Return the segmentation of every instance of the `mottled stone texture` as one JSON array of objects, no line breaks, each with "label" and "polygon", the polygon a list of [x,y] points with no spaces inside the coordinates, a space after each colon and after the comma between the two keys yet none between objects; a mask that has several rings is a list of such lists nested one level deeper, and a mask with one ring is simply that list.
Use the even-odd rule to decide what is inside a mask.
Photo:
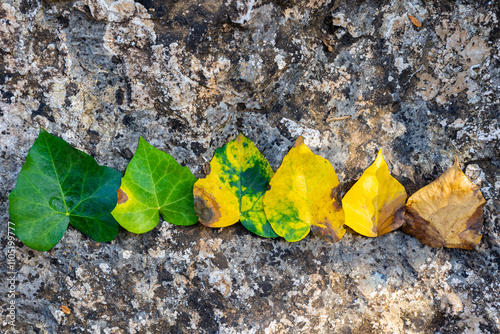
[{"label": "mottled stone texture", "polygon": [[[214,150],[241,132],[254,141],[275,169],[299,134],[314,151],[332,162],[346,190],[375,158],[377,150],[382,147],[393,174],[411,194],[440,175],[458,157],[471,180],[480,185],[487,202],[485,209],[484,238],[475,251],[430,248],[399,231],[375,239],[362,237],[350,231],[335,245],[311,236],[297,243],[258,238],[237,225],[222,229],[209,229],[201,226],[177,227],[162,221],[154,231],[138,236],[122,230],[114,242],[99,245],[71,227],[54,250],[43,253],[28,249],[19,241],[16,262],[16,327],[1,322],[0,332],[26,333],[500,333],[500,123],[500,1],[472,0],[303,0],[137,0],[2,0],[0,4],[0,145],[1,251],[0,294],[3,322],[6,314],[7,286],[5,275],[8,195],[41,126],[97,158],[98,162],[124,171],[135,150],[140,135],[191,168],[197,176],[203,176],[203,163],[210,160]],[[423,24],[419,29],[408,20],[408,12]],[[66,304],[72,313],[66,316],[59,307]]]}]

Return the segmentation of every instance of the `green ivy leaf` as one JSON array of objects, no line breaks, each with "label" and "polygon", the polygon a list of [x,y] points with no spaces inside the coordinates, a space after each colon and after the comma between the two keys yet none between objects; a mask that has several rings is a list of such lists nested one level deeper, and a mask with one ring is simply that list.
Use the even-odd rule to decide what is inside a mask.
[{"label": "green ivy leaf", "polygon": [[193,193],[193,187],[196,179],[187,167],[183,167],[169,154],[155,148],[140,136],[137,151],[128,166],[125,175],[122,179],[121,186],[118,192],[118,204],[112,213],[121,226],[133,233],[144,233],[153,229],[159,222],[160,213],[165,221],[177,225],[193,225],[199,220],[194,210]]},{"label": "green ivy leaf", "polygon": [[70,224],[93,239],[100,242],[106,242],[114,239],[118,233],[119,226],[111,214],[117,200],[117,191],[120,183],[121,173],[109,167],[99,166],[91,156],[72,147],[62,139],[52,135],[41,129],[38,137],[31,149],[17,180],[17,186],[9,196],[9,212],[11,220],[14,225],[13,231],[27,246],[33,249],[43,251],[49,250],[57,244]]},{"label": "green ivy leaf", "polygon": [[270,238],[278,237],[267,220],[265,214],[263,206],[263,199],[273,172],[267,160],[259,151],[252,141],[240,134],[237,138],[217,150],[210,164],[211,172],[206,178],[197,181],[194,188],[195,200],[195,208],[200,217],[200,223],[210,227],[223,227],[232,225],[240,221],[250,231],[260,236]]}]

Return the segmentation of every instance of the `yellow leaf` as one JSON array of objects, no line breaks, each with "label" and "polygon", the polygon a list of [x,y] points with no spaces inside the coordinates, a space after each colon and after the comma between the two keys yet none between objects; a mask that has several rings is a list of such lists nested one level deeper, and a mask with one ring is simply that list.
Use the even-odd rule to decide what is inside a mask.
[{"label": "yellow leaf", "polygon": [[423,244],[433,247],[461,248],[471,250],[478,244],[482,237],[481,232],[483,220],[483,208],[485,204],[485,200],[479,188],[471,182],[461,170],[457,159],[454,164],[437,179],[415,193],[410,197],[406,206],[406,213],[404,218],[403,231],[418,238]]},{"label": "yellow leaf", "polygon": [[344,213],[337,197],[339,181],[333,168],[329,161],[313,153],[303,142],[301,136],[294,146],[285,157],[281,165],[270,182],[270,190],[266,192],[264,199],[264,208],[267,218],[275,232],[289,241],[298,241],[302,239],[312,230],[313,234],[335,242],[340,240],[345,232],[344,226]]},{"label": "yellow leaf", "polygon": [[401,219],[395,219],[395,215],[403,215],[405,203],[407,196],[404,187],[395,179],[390,174],[388,166],[384,160],[381,149],[374,163],[364,171],[361,177],[346,194],[342,200],[342,204],[345,212],[346,225],[350,227],[355,231],[365,236],[372,237],[380,236],[398,228],[403,224]]},{"label": "yellow leaf", "polygon": [[194,192],[195,210],[199,216],[200,223],[210,227],[221,227],[228,226],[240,221],[250,231],[260,236],[269,238],[277,236],[266,218],[263,208],[263,197],[273,173],[272,169],[268,162],[251,140],[240,134],[237,138],[216,150],[210,165],[210,174],[204,179],[200,179],[195,183]]}]

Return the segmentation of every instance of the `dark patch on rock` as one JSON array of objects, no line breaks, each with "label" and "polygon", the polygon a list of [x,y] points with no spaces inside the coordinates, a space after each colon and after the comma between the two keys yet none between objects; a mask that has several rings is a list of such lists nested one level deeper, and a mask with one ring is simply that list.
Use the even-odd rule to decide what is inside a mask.
[{"label": "dark patch on rock", "polygon": [[206,152],[207,150],[203,145],[197,142],[192,142],[190,146],[192,151],[198,156],[199,156]]},{"label": "dark patch on rock", "polygon": [[70,21],[68,17],[63,15],[61,15],[57,17],[57,18],[62,28],[68,28],[70,23]]},{"label": "dark patch on rock", "polygon": [[352,45],[355,41],[356,39],[352,37],[352,35],[346,30],[342,28],[340,29],[344,31],[343,32],[342,36],[339,40],[339,42],[344,46],[348,46]]},{"label": "dark patch on rock", "polygon": [[19,10],[24,14],[28,14],[34,12],[35,8],[36,10],[40,4],[39,3],[37,0],[22,0],[20,5]]},{"label": "dark patch on rock", "polygon": [[[208,331],[211,333],[216,333],[219,328],[214,315],[216,307],[224,303],[220,296],[220,295],[216,293],[212,293],[208,296],[204,293],[202,293],[203,285],[200,285],[201,282],[197,282],[197,279],[192,283],[196,286],[201,290],[200,293],[194,293],[189,296],[187,301],[192,308],[197,311],[200,318],[201,318],[200,322],[203,326],[204,330]],[[184,324],[188,322],[179,322],[179,324]],[[185,325],[181,325],[181,328],[186,326]]]},{"label": "dark patch on rock", "polygon": [[88,139],[90,143],[90,144],[95,145],[98,143],[99,143],[100,133],[96,131],[92,130],[88,129],[90,130],[87,130]]},{"label": "dark patch on rock", "polygon": [[32,111],[31,115],[32,115],[33,118],[38,115],[40,115],[48,119],[49,121],[54,122],[55,122],[55,119],[52,114],[53,114],[52,110],[51,109],[48,105],[45,104],[45,102],[41,101],[37,110]]},{"label": "dark patch on rock", "polygon": [[[334,23],[332,15],[327,15],[324,20],[323,22],[326,29],[326,32],[331,35],[333,35],[337,32],[340,27]],[[332,13],[334,13],[340,9],[338,8]]]},{"label": "dark patch on rock", "polygon": [[132,86],[130,80],[127,79],[125,84],[126,90],[126,95],[128,104],[132,104]]},{"label": "dark patch on rock", "polygon": [[166,32],[162,32],[158,37],[158,42],[164,45],[169,45],[172,43],[181,41],[183,38],[183,34],[178,33],[170,31],[164,31]]},{"label": "dark patch on rock", "polygon": [[135,117],[132,116],[127,114],[123,116],[122,122],[125,126],[129,127],[133,125],[135,121]]},{"label": "dark patch on rock", "polygon": [[500,28],[499,26],[495,26],[497,27],[493,28],[489,36],[489,41],[493,43],[500,39]]},{"label": "dark patch on rock", "polygon": [[169,125],[172,130],[182,132],[186,130],[186,125],[180,120],[176,118],[170,118],[169,123]]},{"label": "dark patch on rock", "polygon": [[385,86],[377,86],[373,91],[371,95],[367,96],[367,98],[375,102],[377,105],[386,107],[387,106],[392,106],[395,102],[393,97],[389,88]]},{"label": "dark patch on rock", "polygon": [[11,78],[15,77],[16,75],[16,74],[5,71],[1,69],[0,70],[0,84],[2,85],[6,84],[7,81]]},{"label": "dark patch on rock", "polygon": [[209,52],[210,48],[204,40],[206,38],[207,26],[204,24],[197,22],[193,22],[190,28],[190,32],[188,36],[187,36],[185,40],[185,44],[189,49],[195,53],[201,53],[201,54]]},{"label": "dark patch on rock", "polygon": [[115,98],[117,105],[122,105],[124,101],[125,92],[124,91],[120,86],[115,92]]},{"label": "dark patch on rock", "polygon": [[76,95],[79,91],[79,89],[76,83],[75,82],[71,82],[67,85],[66,90],[66,97],[71,97]]},{"label": "dark patch on rock", "polygon": [[162,1],[152,0],[138,0],[137,2],[141,4],[147,9],[149,14],[154,18],[160,18],[167,17],[167,14],[169,14],[169,10],[166,9],[166,2]]},{"label": "dark patch on rock", "polygon": [[214,255],[214,257],[212,261],[216,267],[217,266],[220,269],[225,269],[229,268],[228,262],[226,257],[223,252],[215,252]]},{"label": "dark patch on rock", "polygon": [[273,289],[273,285],[269,282],[267,281],[262,281],[259,286],[261,291],[260,294],[261,297],[268,297],[271,293]]},{"label": "dark patch on rock", "polygon": [[124,149],[119,150],[119,155],[121,156],[127,160],[131,160],[133,156],[133,152],[128,148],[124,148]]},{"label": "dark patch on rock", "polygon": [[11,91],[7,91],[3,92],[1,89],[0,92],[2,92],[2,97],[4,101],[5,102],[9,104],[12,102],[11,98],[15,96],[14,95]]},{"label": "dark patch on rock", "polygon": [[296,0],[271,0],[272,2],[281,7],[284,9],[293,7],[294,6],[300,1]]}]

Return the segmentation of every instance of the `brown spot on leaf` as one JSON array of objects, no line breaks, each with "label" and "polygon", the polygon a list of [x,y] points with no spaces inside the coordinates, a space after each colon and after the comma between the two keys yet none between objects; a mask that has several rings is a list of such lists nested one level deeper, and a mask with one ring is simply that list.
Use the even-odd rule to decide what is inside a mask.
[{"label": "brown spot on leaf", "polygon": [[203,170],[205,174],[205,175],[209,175],[211,171],[210,164],[205,162],[203,164]]},{"label": "brown spot on leaf", "polygon": [[194,206],[196,214],[199,216],[200,220],[206,221],[210,221],[213,217],[213,213],[202,198],[198,197],[194,197]]},{"label": "brown spot on leaf", "polygon": [[335,200],[333,204],[335,210],[337,211],[342,209],[341,196],[341,189],[342,191],[340,184],[338,185],[332,189],[330,196],[330,198]]},{"label": "brown spot on leaf", "polygon": [[213,227],[213,224],[217,222],[221,216],[220,207],[213,196],[205,192],[202,188],[194,187],[193,191],[194,195],[194,205],[195,213],[198,215],[200,223],[208,227]]},{"label": "brown spot on leaf", "polygon": [[126,193],[120,188],[117,191],[118,198],[117,201],[118,204],[122,204],[126,202],[128,199],[128,197]]},{"label": "brown spot on leaf", "polygon": [[405,208],[405,202],[407,197],[406,192],[397,198],[387,203],[383,208],[380,213],[379,222],[382,222],[378,226],[374,226],[373,231],[379,236],[383,235],[392,231],[399,228],[404,223],[402,218]]},{"label": "brown spot on leaf", "polygon": [[446,244],[444,240],[436,229],[427,221],[421,217],[414,213],[407,211],[403,217],[403,231],[417,238],[421,242],[431,247],[442,247]]},{"label": "brown spot on leaf", "polygon": [[343,235],[343,233],[340,235],[337,234],[338,229],[333,228],[332,224],[326,219],[320,224],[318,225],[312,225],[311,227],[311,231],[315,236],[320,238],[326,241],[333,243],[340,241]]}]

